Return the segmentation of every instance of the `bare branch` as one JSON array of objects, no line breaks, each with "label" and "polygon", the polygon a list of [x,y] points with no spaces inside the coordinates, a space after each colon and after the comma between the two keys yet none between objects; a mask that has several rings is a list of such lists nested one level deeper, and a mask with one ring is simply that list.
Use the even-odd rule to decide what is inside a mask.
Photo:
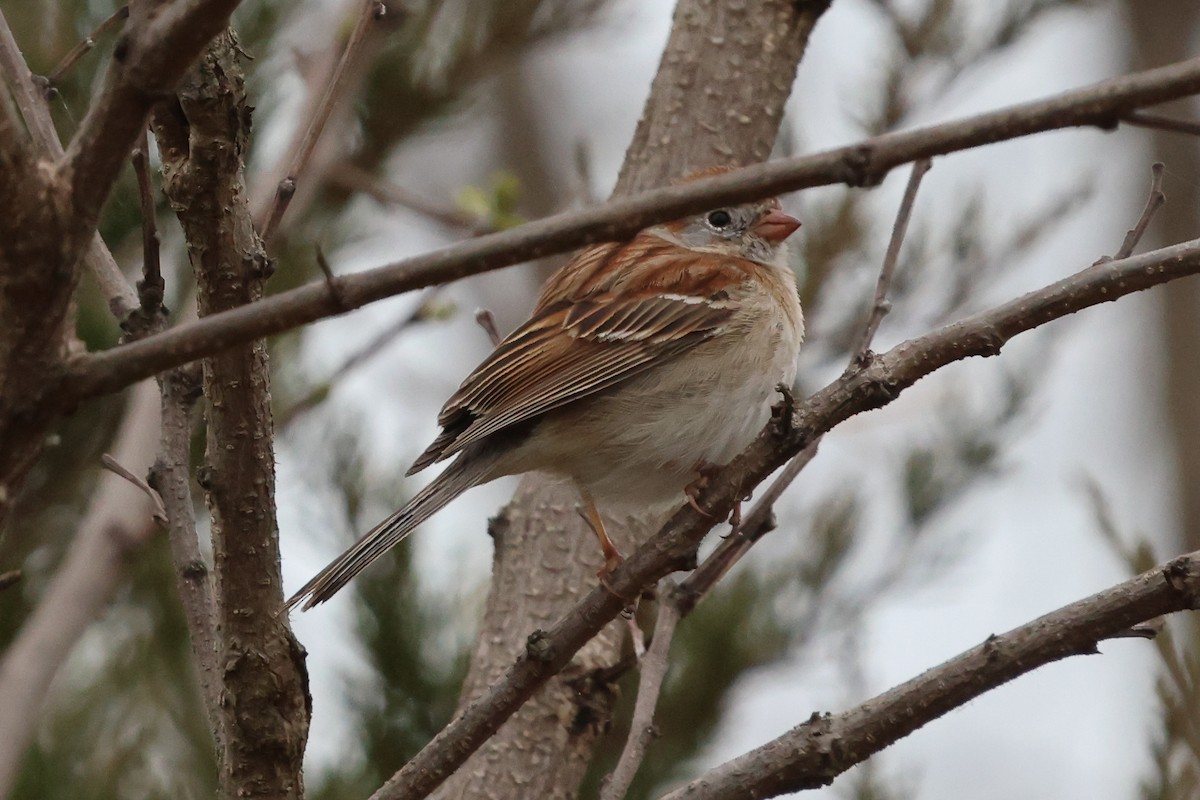
[{"label": "bare branch", "polygon": [[70,194],[75,230],[89,233],[95,228],[99,212],[154,103],[174,88],[183,74],[212,38],[224,29],[239,0],[185,0],[164,6],[147,0],[133,0],[125,31],[117,44],[101,93],[93,102],[59,164],[59,174]]},{"label": "bare branch", "polygon": [[[220,717],[222,687],[218,663],[215,607],[209,569],[200,552],[191,487],[191,451],[194,409],[202,394],[200,365],[192,364],[172,369],[157,376],[160,405],[160,435],[157,455],[147,480],[158,492],[164,508],[177,589],[186,621],[193,658],[210,727],[220,753],[223,741]],[[124,326],[131,340],[164,330],[168,314],[163,304],[165,288],[160,267],[160,244],[156,227],[154,193],[147,158],[149,143],[145,129],[132,156],[143,217],[143,277],[138,286],[139,304]]]},{"label": "bare branch", "polygon": [[43,155],[54,159],[62,155],[62,148],[52,122],[44,97],[37,87],[4,14],[0,10],[0,66],[7,77],[7,82],[32,138]]},{"label": "bare branch", "polygon": [[616,766],[603,784],[600,795],[602,800],[622,800],[626,795],[644,758],[648,747],[655,734],[653,721],[655,710],[669,664],[669,651],[680,616],[679,608],[673,597],[675,586],[669,579],[664,579],[659,588],[658,595],[663,601],[660,605],[650,646],[639,660],[640,674],[636,700],[628,738]]},{"label": "bare branch", "polygon": [[716,800],[720,798],[767,797],[828,785],[838,775],[924,725],[992,689],[1041,666],[1071,656],[1098,653],[1097,644],[1144,621],[1168,613],[1197,608],[1200,603],[1200,552],[1183,556],[1132,579],[1046,615],[1002,635],[989,636],[982,644],[852,709],[837,715],[818,714],[775,740],[714,769],[689,784],[666,795],[664,800]]},{"label": "bare branch", "polygon": [[1141,111],[1132,111],[1123,115],[1121,120],[1135,126],[1193,135],[1200,135],[1200,122],[1177,119],[1158,114]]},{"label": "bare branch", "polygon": [[219,719],[222,685],[218,662],[219,655],[215,625],[215,609],[210,571],[200,551],[191,486],[191,448],[195,405],[201,394],[200,369],[181,366],[159,377],[159,390],[161,397],[161,430],[158,455],[150,471],[149,482],[162,496],[168,522],[167,527],[178,592],[187,623],[192,653],[209,722],[220,749],[222,743]]},{"label": "bare branch", "polygon": [[[204,467],[198,476],[212,517],[216,654],[202,653],[204,659],[215,659],[218,702],[209,708],[217,723],[221,792],[224,797],[260,796],[300,798],[303,785],[300,770],[310,713],[302,653],[280,611],[283,600],[275,500],[273,430],[270,405],[270,373],[265,342],[250,342],[210,357],[204,367],[204,384],[207,442]],[[262,296],[269,263],[249,213],[244,175],[249,126],[244,83],[233,33],[220,34],[178,88],[174,100],[191,133],[186,151],[175,140],[176,130],[155,114],[155,132],[163,131],[164,188],[183,227],[197,286],[201,316],[248,303]]]},{"label": "bare branch", "polygon": [[851,364],[860,366],[866,363],[872,342],[882,320],[890,310],[888,295],[893,275],[921,181],[932,165],[931,159],[925,158],[915,161],[895,220],[891,237],[878,277],[871,310],[859,340],[851,350],[853,354]]},{"label": "bare branch", "polygon": [[[464,242],[445,249],[337,279],[345,305],[352,308],[414,289],[496,269],[530,258],[561,252],[586,243],[623,238],[650,224],[719,205],[833,183],[870,186],[899,164],[1044,131],[1090,125],[1108,128],[1130,107],[1154,104],[1200,91],[1200,57],[1167,67],[1117,78],[1059,96],[924,129],[888,134],[853,145],[809,156],[757,165],[682,186],[671,186],[608,202],[598,207],[563,214]],[[248,340],[278,333],[344,311],[322,280],[119,348],[74,359],[65,377],[60,396],[73,403],[86,396],[114,391],[142,377]]]},{"label": "bare branch", "polygon": [[1151,188],[1144,208],[1134,227],[1128,231],[1119,250],[1114,257],[1120,259],[1131,255],[1147,229],[1154,216],[1165,202],[1165,195],[1162,190],[1164,167],[1163,163],[1157,162],[1151,166],[1152,177]]},{"label": "bare branch", "polygon": [[56,86],[61,79],[78,61],[84,55],[95,47],[97,39],[124,22],[129,16],[129,5],[122,5],[111,15],[102,22],[87,36],[68,52],[44,79],[46,85],[44,93],[45,99],[50,100],[56,91]]},{"label": "bare branch", "polygon": [[812,396],[792,413],[779,412],[751,446],[704,486],[697,498],[698,509],[686,503],[650,541],[644,543],[609,576],[608,587],[597,587],[548,631],[536,631],[530,638],[526,655],[512,666],[506,675],[467,707],[373,796],[374,800],[409,800],[425,796],[491,735],[535,690],[570,661],[572,655],[625,606],[620,597],[633,597],[694,558],[695,549],[717,519],[724,519],[748,490],[820,436],[853,415],[889,404],[913,383],[952,362],[975,356],[996,355],[1011,337],[1070,314],[1187,275],[1200,273],[1200,239],[1120,260],[1096,264],[1040,290],[907,341],[874,358],[869,366],[845,375]]},{"label": "bare branch", "polygon": [[304,171],[331,116],[349,65],[365,38],[370,25],[386,15],[386,6],[379,0],[361,0],[362,9],[354,29],[324,89],[316,112],[311,119],[303,137],[292,158],[286,175],[278,185],[273,202],[261,227],[261,235],[265,246],[270,246],[283,216],[297,188],[297,182]]},{"label": "bare branch", "polygon": [[742,558],[758,540],[775,528],[774,505],[799,474],[805,469],[817,453],[822,437],[818,437],[787,463],[784,469],[741,522],[677,588],[672,599],[679,607],[679,613],[683,616],[688,615],[713,586]]},{"label": "bare branch", "polygon": [[167,524],[167,515],[162,498],[157,491],[147,484],[145,480],[135,475],[122,465],[110,454],[101,454],[101,464],[104,468],[126,480],[144,493],[150,500],[154,510],[152,515],[155,522],[165,528]]},{"label": "bare branch", "polygon": [[[63,149],[49,111],[44,92],[39,88],[22,55],[2,12],[0,12],[0,66],[8,76],[23,117],[37,149],[44,157],[55,160],[62,157]],[[112,255],[97,232],[93,237],[84,254],[85,264],[95,277],[102,293],[108,300],[110,309],[118,320],[123,320],[136,305],[136,297]]]}]

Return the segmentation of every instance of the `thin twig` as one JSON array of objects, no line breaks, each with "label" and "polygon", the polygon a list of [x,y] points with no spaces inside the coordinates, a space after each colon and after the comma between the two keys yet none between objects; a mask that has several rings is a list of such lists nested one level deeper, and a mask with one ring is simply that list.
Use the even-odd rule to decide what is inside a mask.
[{"label": "thin twig", "polygon": [[502,340],[496,324],[494,316],[490,310],[485,308],[480,308],[476,310],[474,317],[476,322],[487,334],[493,347],[498,346]]},{"label": "thin twig", "polygon": [[660,583],[658,594],[665,602],[660,603],[650,646],[639,660],[639,681],[636,700],[629,734],[617,764],[602,786],[600,800],[620,800],[625,797],[644,759],[648,746],[657,733],[653,722],[655,710],[669,664],[669,652],[675,629],[680,617],[679,609],[672,597],[676,586],[667,578]]},{"label": "thin twig", "polygon": [[1152,177],[1151,188],[1147,198],[1146,204],[1135,226],[1127,232],[1122,244],[1113,258],[1120,259],[1125,258],[1131,255],[1157,212],[1165,202],[1165,195],[1162,190],[1164,164],[1156,161],[1151,167]]},{"label": "thin twig", "polygon": [[156,209],[148,163],[149,147],[147,131],[143,129],[132,155],[132,161],[139,191],[139,197],[142,210],[143,254],[143,279],[138,285],[139,306],[143,314],[148,316],[160,314],[165,294],[165,285],[161,274],[160,251],[156,222]]},{"label": "thin twig", "polygon": [[751,510],[744,516],[740,525],[728,535],[680,585],[674,593],[674,600],[679,606],[679,613],[683,616],[689,615],[696,605],[733,566],[738,563],[758,540],[775,528],[774,505],[794,480],[815,456],[823,437],[817,437],[813,442],[792,458]]},{"label": "thin twig", "polygon": [[147,495],[153,506],[152,516],[155,522],[165,529],[168,522],[166,510],[162,498],[158,492],[148,485],[146,481],[134,474],[122,465],[114,457],[106,453],[101,455],[100,460],[104,468],[126,480]]},{"label": "thin twig", "polygon": [[339,306],[346,310],[350,310],[322,247],[319,242],[314,242],[315,259],[324,279],[329,297]]},{"label": "thin twig", "polygon": [[333,112],[347,68],[365,37],[370,24],[381,19],[386,13],[386,6],[379,0],[363,0],[362,11],[324,90],[318,107],[289,165],[287,175],[278,185],[272,205],[262,226],[262,238],[264,245],[269,247],[278,229],[279,224],[295,193],[298,182],[314,152],[317,144]]},{"label": "thin twig", "polygon": [[66,72],[74,66],[82,56],[94,48],[96,44],[96,40],[112,29],[124,22],[128,18],[129,10],[128,5],[122,5],[110,16],[102,22],[87,36],[68,52],[43,80],[45,81],[44,96],[49,101],[57,91],[57,86]]},{"label": "thin twig", "polygon": [[884,317],[890,311],[889,290],[921,181],[932,165],[931,158],[922,158],[913,163],[908,183],[895,219],[891,236],[878,277],[871,311],[861,335],[852,351],[851,369],[867,362],[872,341]]},{"label": "thin twig", "polygon": [[1193,135],[1200,135],[1200,122],[1185,120],[1181,120],[1150,112],[1136,110],[1125,113],[1121,117],[1122,121],[1138,127],[1157,129]]},{"label": "thin twig", "polygon": [[[1050,130],[1089,125],[1108,126],[1125,108],[1162,102],[1200,90],[1200,57],[1175,65],[1115,79],[1049,98],[926,128],[887,134],[826,152],[752,166],[684,185],[665,187],[614,200],[593,208],[567,212],[381,267],[341,277],[338,282],[346,301],[356,307],[417,288],[446,282],[599,241],[623,238],[651,224],[730,203],[737,203],[820,185],[873,182],[900,164]],[[169,367],[217,352],[238,343],[272,335],[345,311],[333,303],[323,280],[173,329],[147,340],[79,358],[69,367],[66,385],[73,389],[61,399],[73,403],[86,396],[113,391]]]}]

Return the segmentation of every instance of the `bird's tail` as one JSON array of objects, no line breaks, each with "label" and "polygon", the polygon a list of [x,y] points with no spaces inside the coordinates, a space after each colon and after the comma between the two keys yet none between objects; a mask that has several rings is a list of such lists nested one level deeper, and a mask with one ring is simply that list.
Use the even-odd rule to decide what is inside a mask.
[{"label": "bird's tail", "polygon": [[492,459],[474,453],[474,458],[460,457],[401,508],[366,534],[314,577],[284,604],[284,612],[288,611],[298,603],[304,600],[303,611],[329,599],[364,569],[405,538],[412,530],[466,490],[488,480],[487,474],[492,466]]}]

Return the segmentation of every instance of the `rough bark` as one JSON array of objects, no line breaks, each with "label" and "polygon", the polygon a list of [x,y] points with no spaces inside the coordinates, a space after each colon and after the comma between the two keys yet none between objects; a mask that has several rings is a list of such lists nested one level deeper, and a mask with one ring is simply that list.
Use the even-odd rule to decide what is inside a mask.
[{"label": "rough bark", "polygon": [[[283,602],[274,496],[275,483],[269,372],[265,342],[260,340],[234,347],[204,361],[204,382],[208,450],[199,476],[212,517],[216,627],[222,703],[217,734],[221,792],[224,797],[300,798],[303,794],[301,763],[311,713],[302,651],[280,611]],[[251,122],[235,40],[230,32],[219,36],[194,70],[185,79],[174,100],[155,110],[154,126],[163,158],[164,188],[182,224],[198,288],[198,306],[202,317],[259,299],[270,267],[249,214],[243,168]]]},{"label": "rough bark", "polygon": [[0,165],[6,178],[0,182],[0,320],[0,454],[0,522],[4,521],[26,473],[40,453],[52,420],[65,409],[53,402],[52,380],[62,363],[61,343],[81,254],[93,240],[100,211],[153,104],[171,89],[212,36],[223,27],[238,0],[192,0],[165,5],[147,0],[137,0],[132,3],[126,30],[115,48],[102,88],[61,159],[34,165],[11,120],[11,104],[5,104],[5,119],[0,121]]},{"label": "rough bark", "polygon": [[[765,159],[775,141],[784,105],[809,34],[828,3],[797,3],[780,0],[746,4],[721,0],[681,0],[676,10],[672,32],[618,185],[618,195],[657,185],[694,169],[717,164],[741,165]],[[478,695],[525,650],[528,634],[556,619],[596,584],[595,573],[601,562],[593,537],[574,510],[578,500],[573,490],[539,475],[527,476],[493,528],[497,533],[493,585],[461,705]],[[612,687],[601,676],[612,677],[624,634],[619,624],[610,624],[566,669],[547,684],[443,785],[435,797],[574,797],[587,768],[598,736],[610,722],[615,698]],[[650,524],[610,529],[620,546],[642,540],[657,527]]]},{"label": "rough bark", "polygon": [[[1165,360],[1165,400],[1170,426],[1179,517],[1178,537],[1182,548],[1190,550],[1200,547],[1200,371],[1194,369],[1200,346],[1200,277],[1182,280],[1161,296],[1160,332]],[[1169,179],[1164,188],[1169,200],[1157,216],[1151,244],[1180,241],[1194,236],[1200,224],[1200,148],[1195,137],[1153,129],[1150,134],[1154,159],[1165,163],[1168,176],[1181,176],[1180,180]],[[1162,0],[1152,3],[1136,0],[1127,3],[1133,52],[1130,57],[1135,66],[1147,69],[1194,54],[1196,38],[1200,35],[1200,5],[1190,0]],[[1194,99],[1170,105],[1167,110],[1185,119],[1193,119],[1199,106]]]}]

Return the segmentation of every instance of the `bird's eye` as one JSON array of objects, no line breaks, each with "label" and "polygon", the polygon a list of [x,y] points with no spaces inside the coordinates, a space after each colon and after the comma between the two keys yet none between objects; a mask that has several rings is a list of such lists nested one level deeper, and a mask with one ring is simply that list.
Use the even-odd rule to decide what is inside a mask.
[{"label": "bird's eye", "polygon": [[732,216],[727,210],[719,209],[709,213],[706,218],[709,225],[716,229],[723,229],[729,226],[732,222]]}]

